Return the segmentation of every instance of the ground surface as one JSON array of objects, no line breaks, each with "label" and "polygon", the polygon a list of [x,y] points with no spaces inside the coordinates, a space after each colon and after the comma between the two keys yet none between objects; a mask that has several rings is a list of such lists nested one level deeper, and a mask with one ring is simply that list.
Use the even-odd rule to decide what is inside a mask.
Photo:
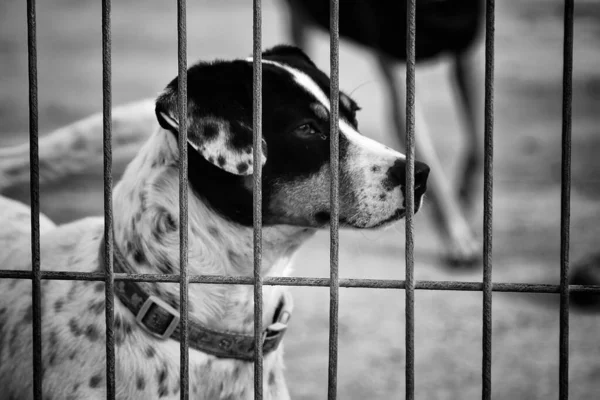
[{"label": "ground surface", "polygon": [[[562,47],[562,6],[560,1],[521,0],[497,3],[493,261],[495,282],[557,283],[559,278],[560,171]],[[101,109],[102,99],[100,1],[46,0],[38,2],[38,25],[40,129],[44,132]],[[339,363],[339,399],[369,399],[402,398],[404,389],[404,291],[344,289],[340,290]],[[416,295],[416,392],[419,399],[475,399],[481,392],[481,293],[419,291]],[[546,399],[558,396],[558,301],[555,295],[493,294],[493,398],[498,399]],[[600,137],[597,133],[600,119],[600,4],[591,0],[580,0],[576,11],[573,123],[573,176],[571,222],[571,257],[575,260],[598,248],[600,232]],[[156,94],[176,73],[176,15],[173,3],[155,0],[138,1],[120,0],[113,3],[113,97],[116,104]],[[295,288],[296,310],[286,343],[289,386],[295,399],[327,398],[328,311],[329,297],[326,289]],[[25,1],[5,0],[0,3],[0,143],[22,143],[27,126],[27,70]],[[251,2],[204,0],[188,4],[188,60],[243,56],[251,52]],[[404,278],[404,226],[400,226],[381,232],[341,234],[340,271],[341,277]],[[369,55],[358,48],[344,43],[341,49],[341,87],[350,91],[365,83],[353,95],[363,107],[360,123],[365,134],[394,145],[379,78]],[[600,315],[573,311],[570,320],[570,393],[572,399],[594,399],[600,391]],[[461,145],[456,117],[450,102],[446,65],[421,68],[417,82],[418,92],[445,163],[453,165]],[[41,190],[42,210],[59,223],[102,211],[101,166],[64,184]],[[481,271],[451,272],[439,263],[439,244],[426,211],[416,219],[416,279],[462,280],[481,281]],[[298,276],[328,276],[328,234],[324,231],[301,250],[295,269]],[[265,0],[263,27],[265,47],[285,40],[285,20],[280,4]],[[313,37],[313,55],[325,70],[328,66],[328,39],[320,33]],[[26,201],[28,193],[21,189],[12,194]],[[481,232],[481,218],[473,222]]]}]

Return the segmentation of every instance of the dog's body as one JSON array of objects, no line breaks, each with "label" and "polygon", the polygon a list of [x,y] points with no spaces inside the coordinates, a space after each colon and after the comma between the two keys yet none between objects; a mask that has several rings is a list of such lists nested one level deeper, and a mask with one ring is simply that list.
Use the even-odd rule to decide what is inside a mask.
[{"label": "dog's body", "polygon": [[[246,60],[195,65],[188,72],[189,274],[247,276],[253,274],[252,185],[252,63]],[[288,275],[290,260],[299,246],[329,221],[329,116],[328,79],[299,49],[281,46],[263,53],[263,220],[262,271],[264,276]],[[150,137],[127,168],[113,193],[114,243],[135,273],[179,273],[178,128],[176,105],[177,80],[173,81],[156,102],[156,117]],[[62,399],[101,399],[105,397],[104,284],[100,282],[43,280],[42,289],[43,398]],[[353,228],[374,228],[391,223],[404,216],[404,156],[358,134],[356,126],[356,105],[346,94],[340,94],[340,223]],[[117,298],[115,304],[116,381],[117,399],[179,398],[179,342],[157,339],[136,322],[133,312]],[[0,279],[0,386],[6,399],[32,399],[31,286],[27,280]],[[104,230],[102,218],[89,218],[58,227],[41,215],[41,270],[102,271],[101,243]],[[253,287],[248,285],[192,285],[189,289],[189,317],[212,330],[253,334]],[[190,348],[190,393],[196,399],[252,399],[253,393],[253,363],[229,358],[221,358]],[[3,250],[0,260],[2,269],[30,269],[29,210],[22,204],[0,198],[3,213],[0,234]],[[64,129],[42,140],[42,167],[58,156],[45,153],[43,143],[62,143],[62,158],[75,146],[90,155],[99,139],[89,134],[98,128],[98,120],[92,119]],[[282,346],[264,356],[265,399],[285,399],[289,397],[283,374]],[[160,283],[144,286],[150,294],[179,309],[178,283]],[[272,322],[283,288],[268,286],[263,289],[264,308],[263,327]],[[415,206],[420,206],[429,170],[424,164],[415,163]],[[17,180],[24,166],[15,162],[7,175]],[[122,137],[138,137],[140,121],[147,123],[146,117],[139,117],[132,131]],[[116,132],[129,129],[127,124],[114,124]],[[145,109],[146,102],[126,109],[131,110]],[[4,154],[19,154],[14,148]],[[117,118],[126,114],[116,109]]]},{"label": "dog's body", "polygon": [[[450,56],[452,60],[452,75],[457,91],[457,103],[462,110],[466,140],[465,152],[461,159],[457,189],[453,188],[438,157],[420,104],[417,96],[416,115],[416,154],[437,172],[430,181],[430,202],[435,215],[435,221],[446,248],[446,260],[453,265],[471,265],[480,259],[481,249],[469,225],[466,215],[473,206],[478,178],[481,172],[483,147],[480,131],[483,125],[477,109],[480,88],[477,69],[469,53],[481,29],[484,6],[482,0],[417,0],[416,5],[416,29],[415,52],[417,62],[431,62],[443,56]],[[405,81],[396,77],[395,64],[406,62],[406,1],[392,0],[354,0],[339,2],[339,36],[364,46],[373,53],[382,74],[389,97],[390,112],[401,146],[405,141]],[[321,0],[288,0],[290,36],[295,45],[308,52],[309,46],[308,33],[312,27],[329,30],[329,3]]]}]

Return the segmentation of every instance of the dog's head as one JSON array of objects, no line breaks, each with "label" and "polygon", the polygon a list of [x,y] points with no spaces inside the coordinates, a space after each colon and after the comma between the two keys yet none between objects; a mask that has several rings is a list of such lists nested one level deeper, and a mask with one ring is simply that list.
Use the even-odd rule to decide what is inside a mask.
[{"label": "dog's head", "polygon": [[[287,46],[278,46],[263,53],[262,156],[263,224],[267,225],[284,224],[318,227],[328,224],[330,213],[330,119],[329,78],[299,49]],[[252,59],[197,64],[188,69],[188,117],[189,179],[194,192],[225,218],[251,227],[253,206],[252,185],[253,161],[252,139],[253,82]],[[342,225],[360,228],[380,227],[404,216],[405,156],[358,133],[356,113],[359,108],[349,96],[340,92],[339,106],[340,112],[339,131],[340,221]],[[156,112],[160,126],[178,135],[177,90],[178,82],[175,78],[157,99]],[[415,209],[419,208],[425,189],[429,169],[425,164],[415,163]]]}]

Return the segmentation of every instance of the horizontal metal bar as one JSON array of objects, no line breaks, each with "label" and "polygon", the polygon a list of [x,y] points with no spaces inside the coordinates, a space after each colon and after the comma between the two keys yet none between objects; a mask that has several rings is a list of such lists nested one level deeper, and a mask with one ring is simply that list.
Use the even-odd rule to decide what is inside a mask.
[{"label": "horizontal metal bar", "polygon": [[[560,293],[560,285],[555,284],[515,283],[506,282],[502,283],[494,282],[491,289],[496,292],[529,293],[546,293],[555,294]],[[483,291],[483,282],[457,281],[424,281],[415,281],[415,290],[466,291]],[[273,286],[326,287],[330,286],[330,278],[304,277],[263,277],[263,285]],[[339,280],[340,287],[351,288],[399,289],[405,289],[405,280],[373,279],[345,278]],[[249,276],[195,275],[189,275],[189,282],[195,284],[227,284],[254,285],[254,278]],[[41,280],[68,280],[91,281],[104,281],[105,277],[103,273],[94,273],[63,271],[41,271]],[[165,282],[180,283],[179,275],[165,274],[134,274],[114,273],[114,281],[159,282]],[[32,271],[22,270],[0,270],[0,279],[32,279]],[[600,294],[600,285],[569,285],[569,292],[582,293]]]}]

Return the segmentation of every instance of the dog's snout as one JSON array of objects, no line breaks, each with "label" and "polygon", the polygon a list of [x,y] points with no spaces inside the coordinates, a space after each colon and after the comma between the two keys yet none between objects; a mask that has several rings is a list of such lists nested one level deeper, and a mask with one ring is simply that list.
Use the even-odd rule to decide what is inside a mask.
[{"label": "dog's snout", "polygon": [[[392,187],[402,186],[403,191],[406,184],[406,161],[398,159],[388,171],[386,180],[388,185]],[[415,187],[415,191],[421,194],[425,191],[427,179],[429,174],[430,169],[428,165],[421,162],[415,161],[414,165]]]}]

